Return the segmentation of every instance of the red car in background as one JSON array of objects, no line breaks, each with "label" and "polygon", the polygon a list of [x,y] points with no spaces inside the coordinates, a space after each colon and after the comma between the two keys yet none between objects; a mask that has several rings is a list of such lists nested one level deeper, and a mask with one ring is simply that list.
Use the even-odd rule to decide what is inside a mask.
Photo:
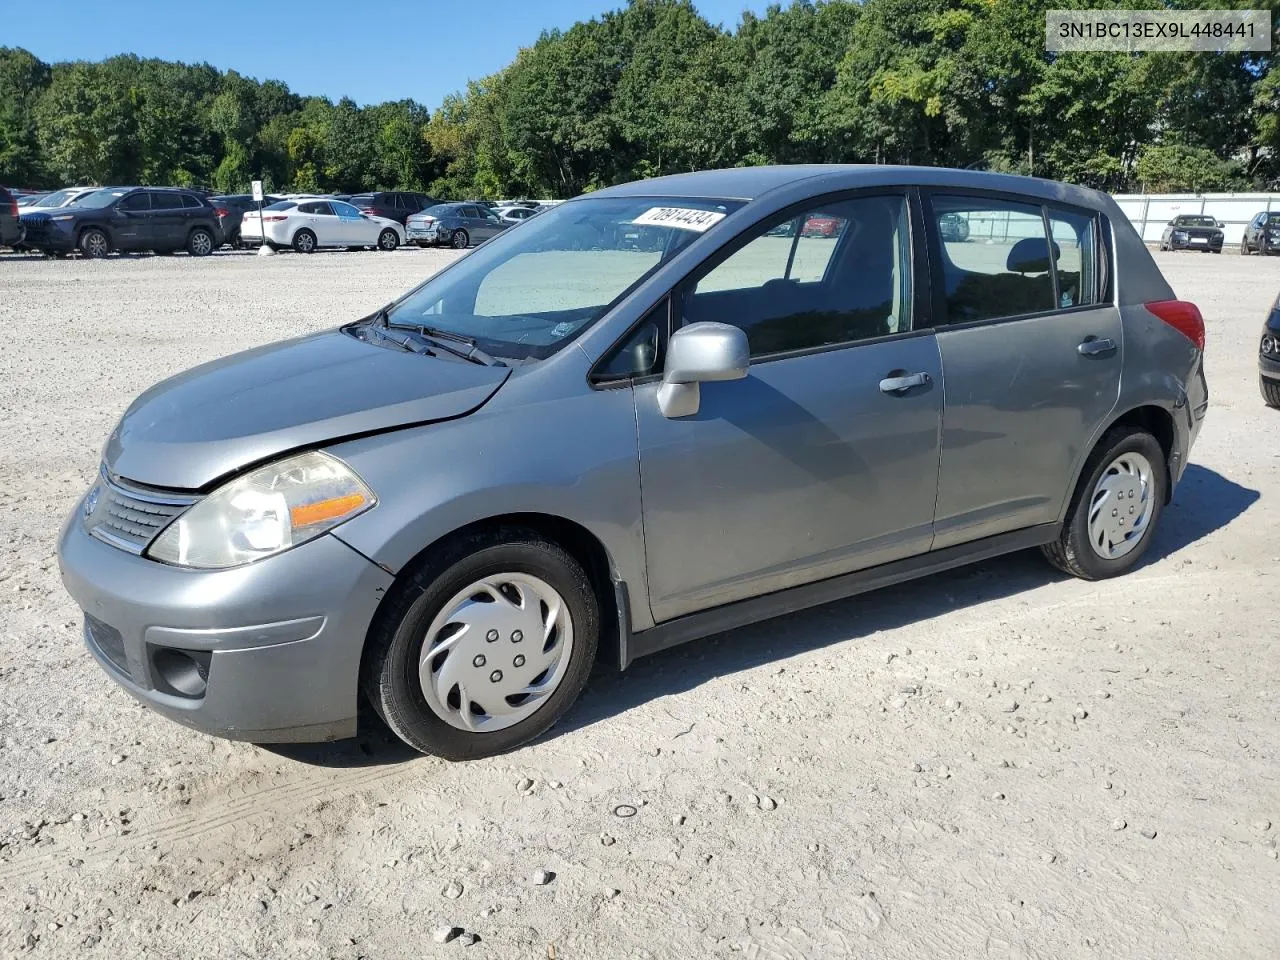
[{"label": "red car in background", "polygon": [[802,237],[819,237],[830,238],[838,236],[844,224],[843,218],[818,215],[807,218],[802,231]]}]

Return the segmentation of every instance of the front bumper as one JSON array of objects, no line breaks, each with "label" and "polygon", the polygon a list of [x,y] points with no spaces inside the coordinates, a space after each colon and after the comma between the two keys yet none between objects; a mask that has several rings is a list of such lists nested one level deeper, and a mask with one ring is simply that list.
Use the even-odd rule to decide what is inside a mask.
[{"label": "front bumper", "polygon": [[[107,545],[84,532],[79,503],[60,536],[58,556],[64,586],[86,615],[85,643],[104,670],[134,698],[172,720],[213,735],[252,742],[316,742],[352,737],[356,730],[359,667],[367,628],[393,577],[333,536],[325,535],[293,549],[241,567],[217,571],[195,571],[162,564]],[[203,663],[203,689],[173,679],[173,663]]]},{"label": "front bumper", "polygon": [[25,236],[23,242],[28,248],[51,252],[70,252],[77,248],[73,222],[69,221],[56,222],[37,219],[23,224]]},{"label": "front bumper", "polygon": [[1171,249],[1178,250],[1184,249],[1197,250],[1210,250],[1218,253],[1222,250],[1224,241],[1223,237],[1209,238],[1201,238],[1191,237],[1184,240],[1170,239],[1169,244]]}]

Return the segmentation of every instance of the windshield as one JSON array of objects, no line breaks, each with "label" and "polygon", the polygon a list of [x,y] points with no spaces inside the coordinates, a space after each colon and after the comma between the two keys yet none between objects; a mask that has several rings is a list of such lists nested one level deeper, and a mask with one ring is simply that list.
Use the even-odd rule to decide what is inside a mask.
[{"label": "windshield", "polygon": [[76,201],[75,206],[87,208],[98,209],[107,207],[126,194],[129,190],[121,189],[103,189],[87,194]]},{"label": "windshield", "polygon": [[30,204],[31,207],[44,208],[55,208],[60,207],[73,197],[74,197],[77,191],[71,190],[59,190],[36,200]]},{"label": "windshield", "polygon": [[1185,226],[1206,227],[1212,227],[1216,226],[1216,222],[1213,218],[1205,216],[1187,216],[1180,219],[1179,225]]},{"label": "windshield", "polygon": [[482,349],[496,356],[519,359],[549,357],[602,317],[629,289],[719,221],[743,205],[743,201],[685,198],[624,197],[585,199],[563,204],[533,219],[518,230],[503,233],[417,289],[388,312],[390,325],[427,326],[474,338]]}]

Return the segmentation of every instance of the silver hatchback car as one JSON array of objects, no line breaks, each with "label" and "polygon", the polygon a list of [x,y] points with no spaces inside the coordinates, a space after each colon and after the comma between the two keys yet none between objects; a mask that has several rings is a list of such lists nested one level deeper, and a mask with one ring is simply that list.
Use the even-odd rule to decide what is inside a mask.
[{"label": "silver hatchback car", "polygon": [[508,750],[544,732],[574,703],[598,657],[623,669],[636,657],[715,632],[1019,549],[1039,547],[1058,568],[1087,579],[1117,576],[1140,562],[1207,412],[1203,322],[1196,306],[1177,300],[1136,233],[1107,195],[1055,182],[963,171],[877,166],[803,166],[723,170],[631,183],[568,201],[484,245],[373,315],[338,328],[207,363],[153,387],[132,404],[106,443],[100,476],[67,522],[58,548],[64,584],[85,613],[85,643],[110,677],[155,711],[209,733],[257,742],[318,741],[353,735],[361,696],[417,750],[461,760]]}]

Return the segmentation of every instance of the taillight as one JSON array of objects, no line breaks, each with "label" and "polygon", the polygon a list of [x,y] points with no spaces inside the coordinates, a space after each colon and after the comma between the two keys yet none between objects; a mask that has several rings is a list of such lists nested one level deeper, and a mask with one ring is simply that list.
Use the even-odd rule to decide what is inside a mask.
[{"label": "taillight", "polygon": [[1203,352],[1206,342],[1205,326],[1201,312],[1195,304],[1186,301],[1174,300],[1147,302],[1145,308],[1157,317],[1177,330],[1189,339]]},{"label": "taillight", "polygon": [[219,218],[223,218],[227,217],[230,213],[229,209],[215,207],[215,213]]},{"label": "taillight", "polygon": [[16,199],[11,198],[10,203],[10,215],[16,218],[19,216],[19,208]]},{"label": "taillight", "polygon": [[262,220],[266,222],[277,222],[286,220],[288,216],[280,214],[275,215],[263,215]]}]

